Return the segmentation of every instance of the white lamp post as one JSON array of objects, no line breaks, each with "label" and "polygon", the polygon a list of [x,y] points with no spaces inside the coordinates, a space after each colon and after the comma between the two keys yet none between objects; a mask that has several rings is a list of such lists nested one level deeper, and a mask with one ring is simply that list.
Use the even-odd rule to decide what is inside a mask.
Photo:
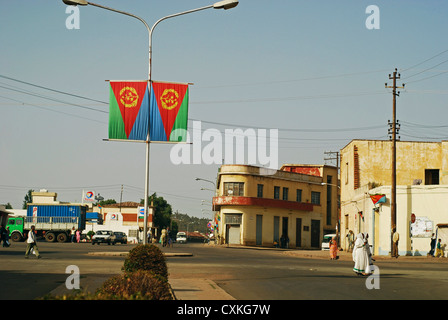
[{"label": "white lamp post", "polygon": [[[239,4],[239,0],[226,0],[217,2],[212,5],[207,6],[182,12],[166,16],[156,21],[151,29],[143,19],[133,14],[111,8],[83,0],[61,0],[67,5],[73,5],[75,6],[80,5],[85,6],[90,5],[129,16],[137,19],[143,23],[148,30],[149,42],[149,46],[148,81],[150,85],[150,91],[152,78],[151,77],[152,55],[152,34],[156,26],[162,21],[171,18],[211,8],[228,10],[235,7]],[[144,231],[143,244],[147,244],[147,218],[148,208],[149,186],[149,172],[150,150],[150,145],[149,126],[148,129],[148,133],[146,143],[146,163],[145,186],[145,192],[144,205],[145,209],[144,220]]]}]

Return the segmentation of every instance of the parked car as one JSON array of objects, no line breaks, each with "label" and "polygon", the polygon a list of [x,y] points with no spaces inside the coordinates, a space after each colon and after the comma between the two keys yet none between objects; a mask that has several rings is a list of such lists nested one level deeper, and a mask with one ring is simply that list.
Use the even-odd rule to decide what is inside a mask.
[{"label": "parked car", "polygon": [[332,238],[336,236],[336,234],[326,234],[328,235],[324,235],[322,242],[322,250],[329,250],[330,248],[329,243]]},{"label": "parked car", "polygon": [[114,232],[116,239],[115,238],[115,243],[127,244],[127,235],[123,232]]},{"label": "parked car", "polygon": [[112,244],[115,245],[116,241],[116,237],[113,231],[109,230],[98,230],[92,238],[92,245],[96,243],[99,245],[101,243],[107,243],[108,245]]}]

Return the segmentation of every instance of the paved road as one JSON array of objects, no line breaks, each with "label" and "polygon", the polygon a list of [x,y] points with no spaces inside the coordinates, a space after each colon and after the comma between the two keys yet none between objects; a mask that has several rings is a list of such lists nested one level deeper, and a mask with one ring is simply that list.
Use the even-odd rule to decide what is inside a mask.
[{"label": "paved road", "polygon": [[[261,300],[343,299],[377,299],[381,300],[410,299],[448,299],[448,263],[437,260],[424,258],[418,259],[403,257],[396,260],[386,259],[377,259],[375,264],[379,269],[379,283],[376,277],[379,288],[369,290],[366,286],[367,277],[357,277],[352,270],[354,264],[346,253],[344,258],[336,261],[329,261],[327,252],[324,258],[316,259],[304,258],[293,251],[260,250],[218,247],[203,247],[187,246],[183,248],[177,246],[174,250],[191,250],[195,256],[191,259],[169,259],[170,278],[175,279],[179,277],[197,279],[204,278],[213,280],[219,286],[236,299]],[[374,284],[372,277],[370,283]]]},{"label": "paved road", "polygon": [[121,272],[124,256],[97,256],[87,254],[91,252],[114,251],[130,251],[133,245],[118,245],[113,246],[101,245],[92,246],[88,243],[56,243],[38,242],[38,246],[42,257],[39,261],[34,255],[28,259],[24,259],[26,243],[14,243],[8,248],[0,247],[0,282],[2,289],[0,293],[0,299],[29,300],[44,296],[54,289],[60,286],[64,287],[65,282],[69,274],[65,273],[67,266],[74,265],[78,266],[80,270],[80,278],[81,286],[85,288],[91,286],[94,291],[97,286],[108,278]]}]

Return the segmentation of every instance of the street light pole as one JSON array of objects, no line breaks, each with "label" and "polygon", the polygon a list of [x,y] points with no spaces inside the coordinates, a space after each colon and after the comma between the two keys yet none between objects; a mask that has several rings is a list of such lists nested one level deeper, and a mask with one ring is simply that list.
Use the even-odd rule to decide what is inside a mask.
[{"label": "street light pole", "polygon": [[[225,0],[217,2],[212,5],[207,6],[185,11],[178,13],[166,16],[156,21],[151,28],[148,25],[143,19],[133,14],[123,11],[115,9],[83,0],[61,0],[67,5],[80,5],[85,6],[90,5],[132,17],[142,22],[148,30],[149,46],[148,71],[149,93],[151,98],[151,85],[152,77],[151,73],[152,63],[152,35],[155,28],[159,23],[170,18],[171,18],[212,8],[228,10],[237,6],[239,2],[238,0]],[[147,244],[147,221],[148,209],[149,187],[150,156],[150,129],[148,125],[148,130],[146,144],[146,156],[145,179],[145,192],[144,205],[145,209],[144,220],[144,229],[143,244]]]}]

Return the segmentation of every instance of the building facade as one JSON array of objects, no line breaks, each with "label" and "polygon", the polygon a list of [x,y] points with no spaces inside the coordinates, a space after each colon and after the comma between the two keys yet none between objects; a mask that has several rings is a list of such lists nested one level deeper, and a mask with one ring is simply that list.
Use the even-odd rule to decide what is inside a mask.
[{"label": "building facade", "polygon": [[[442,247],[446,247],[448,239],[439,232],[438,225],[446,225],[448,221],[448,185],[399,185],[397,189],[397,217],[396,222],[400,240],[398,244],[399,255],[426,256],[430,250],[430,239],[433,233],[442,240]],[[355,234],[361,232],[369,234],[369,242],[372,246],[374,255],[389,255],[391,246],[391,209],[390,204],[391,186],[381,186],[370,190],[366,187],[359,188],[351,202],[342,208],[350,207],[355,210],[356,214],[348,214],[349,210],[345,210],[342,219],[343,235],[349,230],[355,230]],[[374,204],[370,196],[376,194],[385,195],[387,202]],[[343,236],[341,245],[345,249],[349,248],[348,238]],[[447,250],[443,250],[445,257]]]},{"label": "building facade", "polygon": [[[385,255],[390,254],[391,242],[391,211],[390,207],[392,164],[392,142],[376,140],[353,140],[341,150],[341,232],[341,247],[347,251],[349,242],[347,236],[351,230],[355,235],[360,232],[365,232],[369,234],[370,243],[374,248],[374,254]],[[416,250],[423,252],[429,251],[429,245],[428,234],[416,237],[411,236],[410,229],[412,215],[422,218],[426,218],[434,223],[448,223],[448,213],[444,196],[448,182],[448,141],[434,142],[397,141],[396,177],[397,191],[397,230],[400,235],[399,249],[400,255],[415,254]],[[375,194],[384,194],[387,202],[374,205],[370,197]]]},{"label": "building facade", "polygon": [[[213,210],[217,212],[219,224],[218,231],[218,237],[221,244],[237,244],[253,246],[266,246],[270,247],[276,245],[292,248],[320,248],[322,239],[324,233],[333,233],[336,227],[338,208],[338,194],[336,185],[326,185],[330,175],[337,181],[337,168],[328,166],[286,165],[279,170],[273,170],[247,165],[222,165],[219,171],[217,179],[217,196],[213,198]],[[315,169],[314,174],[299,173],[300,168],[311,168]],[[327,210],[327,205],[331,205],[331,210]]]}]

